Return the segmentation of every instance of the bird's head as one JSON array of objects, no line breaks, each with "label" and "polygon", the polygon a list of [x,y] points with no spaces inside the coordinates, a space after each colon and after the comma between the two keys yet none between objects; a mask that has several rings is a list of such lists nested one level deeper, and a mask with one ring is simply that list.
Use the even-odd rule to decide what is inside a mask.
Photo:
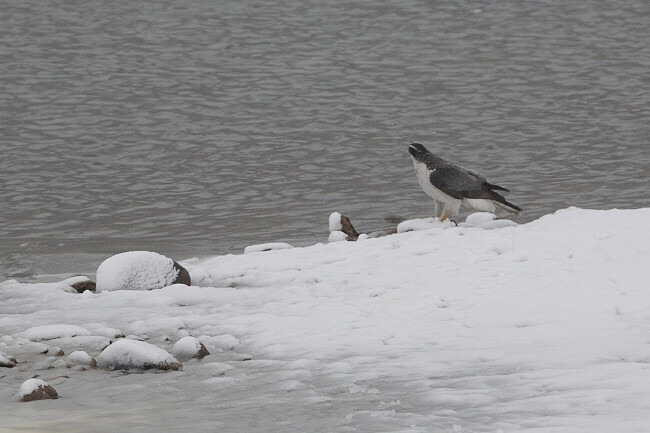
[{"label": "bird's head", "polygon": [[414,159],[421,161],[425,158],[425,156],[431,153],[421,144],[419,143],[412,143],[409,147],[409,152]]}]

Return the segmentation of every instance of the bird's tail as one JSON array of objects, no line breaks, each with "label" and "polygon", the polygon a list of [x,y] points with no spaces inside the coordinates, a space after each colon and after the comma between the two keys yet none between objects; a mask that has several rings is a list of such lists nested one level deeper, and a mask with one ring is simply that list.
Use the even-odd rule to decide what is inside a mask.
[{"label": "bird's tail", "polygon": [[495,194],[498,198],[493,199],[495,204],[504,209],[515,214],[521,214],[523,211],[523,209],[509,202],[502,196],[496,193]]},{"label": "bird's tail", "polygon": [[505,188],[498,185],[492,184],[488,182],[485,182],[485,184],[489,189],[493,191],[495,190],[499,190],[507,192],[511,192],[509,190]]}]

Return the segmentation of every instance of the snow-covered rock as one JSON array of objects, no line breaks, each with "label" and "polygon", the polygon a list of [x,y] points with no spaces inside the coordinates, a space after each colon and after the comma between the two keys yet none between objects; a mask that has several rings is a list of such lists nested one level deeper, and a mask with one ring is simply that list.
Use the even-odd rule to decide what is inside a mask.
[{"label": "snow-covered rock", "polygon": [[225,335],[211,336],[201,336],[197,337],[199,341],[212,348],[222,351],[228,351],[233,350],[241,345],[241,342],[237,338],[230,334],[223,334]]},{"label": "snow-covered rock", "polygon": [[11,368],[12,368],[17,364],[17,360],[15,358],[11,357],[4,352],[0,351],[0,367]]},{"label": "snow-covered rock", "polygon": [[247,254],[257,252],[264,252],[268,251],[286,249],[290,249],[294,247],[288,243],[276,242],[274,243],[269,243],[247,246],[244,250],[244,254]]},{"label": "snow-covered rock", "polygon": [[337,231],[342,231],[342,226],[341,219],[342,215],[338,212],[334,212],[330,214],[329,219],[329,229],[330,233]]},{"label": "snow-covered rock", "polygon": [[336,242],[345,241],[347,240],[347,236],[344,232],[340,231],[332,231],[329,236],[328,238],[328,242]]},{"label": "snow-covered rock", "polygon": [[71,364],[75,365],[79,365],[96,366],[96,360],[84,351],[74,351],[67,356],[67,361]]},{"label": "snow-covered rock", "polygon": [[58,394],[54,388],[41,379],[33,378],[24,382],[19,389],[18,396],[21,401],[26,402],[47,399],[58,399]]},{"label": "snow-covered rock", "polygon": [[175,343],[172,350],[176,358],[182,361],[185,361],[194,358],[201,359],[211,353],[206,348],[197,338],[190,336],[185,336]]},{"label": "snow-covered rock", "polygon": [[172,259],[154,252],[142,251],[132,251],[114,255],[101,263],[97,270],[97,292],[121,290],[147,290],[160,289],[177,283],[191,285],[189,273]]},{"label": "snow-covered rock", "polygon": [[47,325],[35,326],[28,329],[24,334],[26,338],[32,341],[42,341],[51,340],[64,337],[87,336],[91,335],[90,331],[82,327],[76,325],[62,324],[57,324],[53,325]]},{"label": "snow-covered rock", "polygon": [[165,350],[151,344],[141,341],[126,339],[120,339],[109,346],[96,358],[98,368],[106,368],[126,370],[133,369],[149,369],[178,370],[182,368],[181,363]]}]

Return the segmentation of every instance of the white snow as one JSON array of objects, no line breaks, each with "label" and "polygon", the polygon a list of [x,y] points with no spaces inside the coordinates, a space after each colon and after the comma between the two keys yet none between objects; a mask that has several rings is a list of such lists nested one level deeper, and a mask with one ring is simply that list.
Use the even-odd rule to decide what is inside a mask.
[{"label": "white snow", "polygon": [[132,251],[113,255],[100,264],[96,274],[97,292],[121,290],[148,290],[159,289],[171,285],[177,277],[179,271],[174,268],[173,260],[157,253],[145,251]]},{"label": "white snow", "polygon": [[74,351],[67,356],[67,361],[73,364],[82,365],[90,365],[94,364],[94,360],[89,354],[84,351]]},{"label": "white snow", "polygon": [[330,233],[343,230],[342,229],[341,218],[342,215],[338,212],[334,212],[330,214],[329,219],[329,229]]},{"label": "white snow", "polygon": [[40,387],[45,387],[49,385],[46,382],[40,379],[36,378],[32,378],[27,380],[21,385],[17,396],[21,398],[32,393]]},{"label": "white snow", "polygon": [[178,362],[170,353],[160,348],[146,342],[127,339],[120,339],[109,346],[96,358],[98,368],[135,369],[164,368],[164,367]]},{"label": "white snow", "polygon": [[25,331],[24,337],[32,341],[42,341],[51,340],[64,337],[86,336],[91,335],[90,331],[81,326],[65,324],[58,324],[54,325],[44,325],[32,327]]},{"label": "white snow", "polygon": [[[347,431],[598,433],[650,431],[650,376],[647,369],[650,358],[650,267],[650,209],[597,211],[569,208],[520,226],[482,213],[456,225],[432,221],[408,222],[411,231],[361,242],[340,242],[254,254],[228,255],[187,262],[187,269],[202,287],[170,286],[154,291],[109,291],[87,296],[63,292],[59,283],[23,284],[12,280],[0,283],[0,349],[21,360],[20,368],[5,369],[0,380],[0,405],[4,405],[3,421],[9,429],[58,418],[62,412],[76,415],[85,407],[84,427],[98,431],[109,416],[116,430],[125,430],[143,415],[170,430],[181,430],[186,419],[202,420],[202,430],[227,429],[246,432]],[[68,375],[66,396],[52,411],[18,412],[7,395],[45,358],[26,337],[26,329],[63,322],[89,330],[96,338],[105,327],[146,339],[148,343],[120,339],[103,351],[104,366],[170,360],[173,342],[194,334],[213,354],[181,371],[124,375],[95,369],[79,372],[66,369],[45,370],[53,377]],[[79,347],[95,358],[99,349]],[[152,388],[156,390],[155,406],[150,401]],[[145,346],[120,348],[120,344]],[[129,414],[119,412],[128,404]],[[184,398],[193,402],[178,406]]]},{"label": "white snow", "polygon": [[263,252],[275,250],[286,249],[290,249],[294,247],[288,243],[276,242],[273,243],[268,243],[249,246],[244,248],[244,254],[247,254],[257,252]]},{"label": "white snow", "polygon": [[346,241],[347,239],[347,234],[341,231],[332,231],[329,236],[328,238],[328,242],[335,242]]}]

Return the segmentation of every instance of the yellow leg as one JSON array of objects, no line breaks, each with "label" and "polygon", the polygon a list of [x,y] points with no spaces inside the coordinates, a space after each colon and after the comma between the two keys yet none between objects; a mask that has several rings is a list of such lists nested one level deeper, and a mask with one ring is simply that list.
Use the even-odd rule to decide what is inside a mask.
[{"label": "yellow leg", "polygon": [[440,222],[443,222],[447,217],[449,213],[449,210],[447,210],[447,212],[446,210],[440,219]]}]

